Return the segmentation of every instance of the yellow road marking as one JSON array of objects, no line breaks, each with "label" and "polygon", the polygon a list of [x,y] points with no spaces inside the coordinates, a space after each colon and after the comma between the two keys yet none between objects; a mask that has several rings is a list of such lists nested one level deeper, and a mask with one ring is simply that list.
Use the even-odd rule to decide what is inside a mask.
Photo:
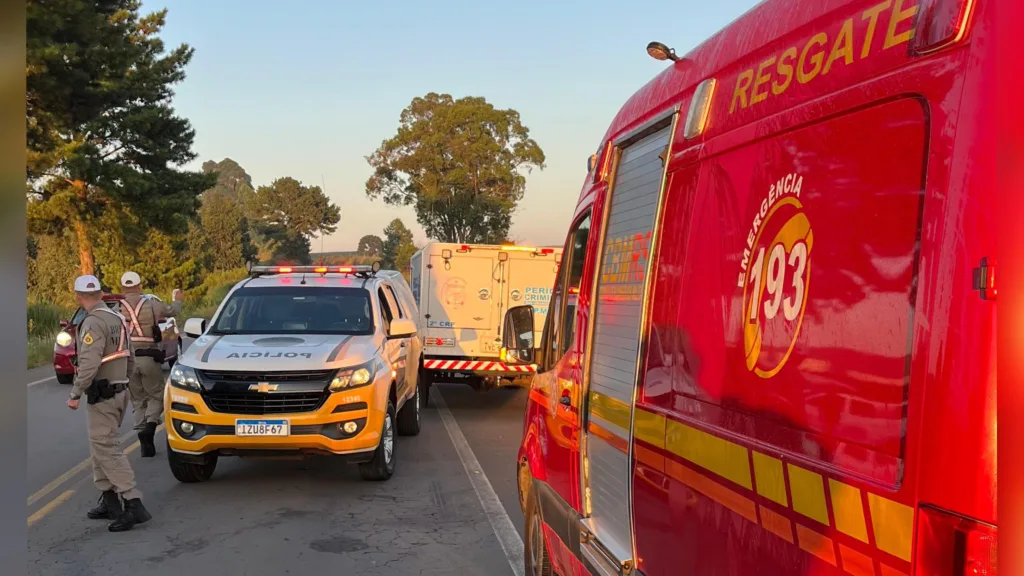
[{"label": "yellow road marking", "polygon": [[61,494],[56,498],[48,503],[29,517],[27,521],[28,526],[31,526],[43,518],[53,510],[66,501],[74,494],[74,490],[67,490]]},{"label": "yellow road marking", "polygon": [[[91,459],[87,458],[27,498],[27,505],[31,506],[64,484],[69,480],[91,466]],[[133,444],[125,448],[124,453],[127,455],[139,448],[139,444],[137,440]],[[134,431],[119,438],[119,444],[136,435]],[[164,425],[162,423],[157,429],[158,433],[164,429]]]}]

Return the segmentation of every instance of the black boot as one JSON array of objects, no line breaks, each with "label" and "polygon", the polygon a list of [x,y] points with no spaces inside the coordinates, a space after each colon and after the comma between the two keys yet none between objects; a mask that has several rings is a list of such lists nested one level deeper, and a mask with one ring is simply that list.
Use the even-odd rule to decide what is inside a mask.
[{"label": "black boot", "polygon": [[152,519],[151,515],[143,505],[140,498],[125,500],[123,512],[108,526],[108,530],[112,532],[119,532],[131,530],[135,525],[144,523]]},{"label": "black boot", "polygon": [[156,449],[154,440],[157,426],[156,423],[148,422],[143,430],[138,433],[142,457],[147,458],[154,457],[156,453]]},{"label": "black boot", "polygon": [[87,512],[88,519],[100,519],[115,520],[122,514],[123,510],[120,497],[112,490],[102,492],[97,506]]}]

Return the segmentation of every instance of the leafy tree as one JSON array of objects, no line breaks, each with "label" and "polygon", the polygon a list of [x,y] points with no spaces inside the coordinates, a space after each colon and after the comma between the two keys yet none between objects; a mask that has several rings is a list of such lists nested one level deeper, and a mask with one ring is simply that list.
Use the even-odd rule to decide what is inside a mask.
[{"label": "leafy tree", "polygon": [[376,257],[382,256],[383,251],[383,240],[377,235],[370,234],[362,237],[358,243],[357,252],[359,256]]},{"label": "leafy tree", "polygon": [[273,241],[273,259],[295,261],[299,263],[310,263],[310,240],[315,234],[324,235],[334,233],[340,220],[340,209],[332,203],[318,186],[303,186],[297,179],[287,177],[274,180],[269,186],[262,186],[257,189],[252,210],[257,219],[256,228]]},{"label": "leafy tree", "polygon": [[466,97],[456,100],[451,95],[431,93],[414,99],[401,115],[398,131],[366,159],[375,172],[366,182],[366,193],[372,199],[381,198],[390,205],[414,205],[418,220],[429,237],[442,241],[472,243],[499,242],[505,238],[511,225],[512,214],[525,192],[525,178],[522,169],[544,168],[545,154],[532,138],[515,110],[498,110],[482,97]]},{"label": "leafy tree", "polygon": [[382,267],[403,272],[409,271],[409,261],[417,249],[413,241],[413,234],[400,219],[396,218],[384,229],[384,236],[382,254]]},{"label": "leafy tree", "polygon": [[229,191],[216,187],[205,193],[199,215],[204,243],[204,249],[208,251],[207,265],[211,271],[224,271],[243,267],[246,260],[255,256],[255,251],[248,238],[248,224],[241,206],[237,200],[231,197]]},{"label": "leafy tree", "polygon": [[96,230],[95,251],[98,260],[97,275],[101,282],[113,287],[120,286],[120,275],[130,269],[140,274],[144,283],[144,288],[168,296],[173,288],[188,288],[199,282],[200,266],[188,250],[189,239],[187,234],[168,234],[149,225],[125,208],[105,212],[97,222]]},{"label": "leafy tree", "polygon": [[34,254],[30,253],[27,280],[27,290],[30,300],[44,301],[66,306],[73,306],[73,282],[78,273],[77,269],[78,261],[74,235],[72,231],[66,231],[62,234],[30,237]]},{"label": "leafy tree", "polygon": [[219,162],[210,160],[202,164],[202,170],[204,174],[217,174],[217,180],[213,190],[224,192],[232,199],[243,203],[247,201],[254,191],[251,177],[236,161],[226,158]]},{"label": "leafy tree", "polygon": [[139,0],[112,0],[47,2],[43,0],[27,0],[27,37],[26,72],[27,94],[27,209],[31,232],[54,235],[67,228],[74,232],[81,272],[94,273],[94,226],[105,210],[127,208],[166,233],[181,233],[196,210],[198,193],[212,185],[214,177],[177,169],[196,157],[192,149],[194,131],[187,120],[176,115],[170,104],[173,93],[171,86],[183,80],[194,50],[184,44],[166,54],[158,34],[165,23],[166,9],[140,17]]}]

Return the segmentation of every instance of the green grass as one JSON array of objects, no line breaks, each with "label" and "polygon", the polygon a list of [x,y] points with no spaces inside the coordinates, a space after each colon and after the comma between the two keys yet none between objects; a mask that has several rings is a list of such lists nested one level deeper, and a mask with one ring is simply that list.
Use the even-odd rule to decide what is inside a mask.
[{"label": "green grass", "polygon": [[55,339],[61,329],[59,324],[60,320],[68,320],[74,312],[74,308],[68,308],[46,302],[30,301],[28,305],[27,316],[27,367],[31,369],[52,362]]}]

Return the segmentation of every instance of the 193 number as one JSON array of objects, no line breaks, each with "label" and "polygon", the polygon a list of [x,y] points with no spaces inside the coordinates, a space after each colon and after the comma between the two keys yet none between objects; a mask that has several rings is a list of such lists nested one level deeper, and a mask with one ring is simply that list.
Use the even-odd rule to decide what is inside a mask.
[{"label": "193 number", "polygon": [[[781,307],[784,317],[789,321],[795,320],[802,310],[805,293],[804,273],[806,269],[808,254],[807,246],[803,241],[795,243],[788,255],[783,244],[779,243],[772,246],[766,267],[764,261],[766,250],[763,246],[760,250],[752,267],[749,281],[755,291],[760,291],[762,284],[762,274],[765,274],[765,289],[768,297],[751,298],[749,313],[750,321],[756,321],[762,309],[767,320],[775,319]],[[794,293],[783,299],[783,291],[788,276]]]}]

